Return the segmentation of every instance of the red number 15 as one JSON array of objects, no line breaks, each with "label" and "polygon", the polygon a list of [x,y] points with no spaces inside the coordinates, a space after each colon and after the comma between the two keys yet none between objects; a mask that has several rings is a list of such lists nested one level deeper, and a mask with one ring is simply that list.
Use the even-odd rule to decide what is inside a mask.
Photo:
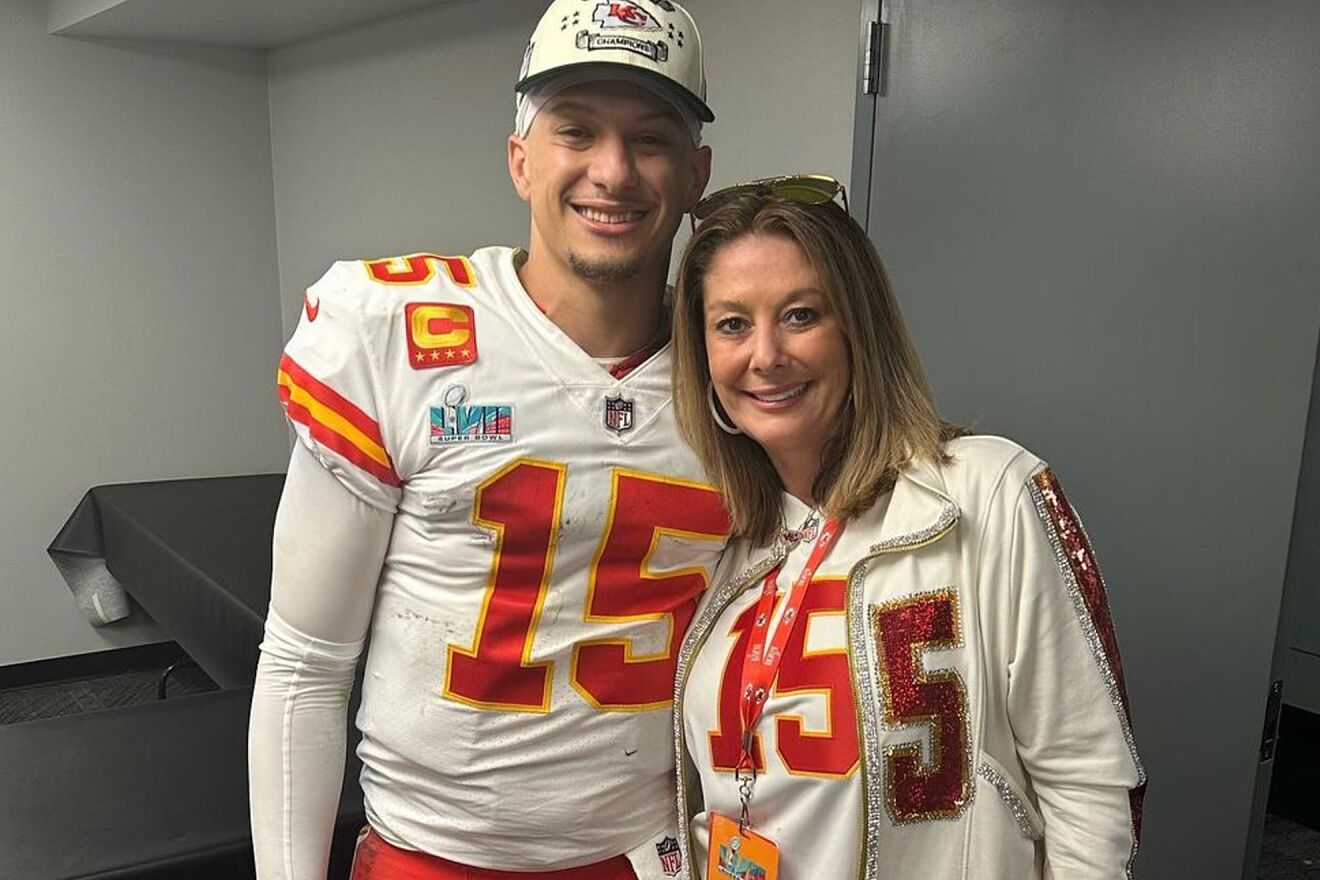
[{"label": "red number 15", "polygon": [[[574,646],[570,683],[592,705],[603,710],[637,710],[664,707],[671,700],[677,648],[708,577],[702,567],[655,573],[648,568],[663,536],[723,542],[729,532],[730,522],[716,492],[707,486],[616,469],[605,530],[591,566],[584,619],[588,622],[665,621],[670,629],[665,651],[652,655],[637,655],[629,638],[587,640]],[[473,521],[497,532],[495,557],[472,647],[449,646],[444,695],[478,708],[538,712],[549,711],[553,662],[530,660],[532,645],[554,563],[566,470],[559,464],[522,458],[496,473],[477,488]]]}]

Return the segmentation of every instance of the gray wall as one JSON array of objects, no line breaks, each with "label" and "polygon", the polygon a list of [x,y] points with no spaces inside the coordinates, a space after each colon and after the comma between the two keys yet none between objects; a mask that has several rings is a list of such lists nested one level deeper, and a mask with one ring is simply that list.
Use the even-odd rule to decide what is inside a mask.
[{"label": "gray wall", "polygon": [[0,397],[5,415],[0,444],[4,491],[0,493],[0,665],[159,639],[151,626],[93,630],[79,614],[43,550],[87,487],[98,483],[282,469],[287,453],[286,435],[274,401],[272,373],[280,345],[266,80],[261,56],[81,41],[47,35],[44,0],[8,0],[0,4],[0,264],[6,267],[0,293]]},{"label": "gray wall", "polygon": [[[525,243],[528,219],[507,178],[503,146],[512,122],[511,87],[527,36],[544,5],[538,0],[499,4],[466,0],[266,54],[49,37],[43,0],[11,0],[0,9],[0,258],[15,269],[0,297],[9,320],[0,334],[0,396],[12,418],[0,444],[10,474],[0,506],[0,665],[159,639],[150,625],[92,630],[77,613],[43,550],[86,487],[99,483],[283,469],[288,440],[271,394],[272,370],[283,335],[291,333],[303,289],[334,259],[436,249],[458,253],[489,243]],[[704,35],[716,122],[706,135],[716,154],[713,186],[799,168],[848,175],[857,0],[765,0],[751,16],[744,4],[689,0]]]},{"label": "gray wall", "polygon": [[[540,2],[496,3],[462,0],[436,9],[273,52],[268,58],[281,290],[286,335],[292,331],[303,290],[336,258],[389,255],[421,250],[462,253],[482,245],[526,243],[528,215],[508,180],[504,147],[513,119],[512,86],[527,38],[544,5]],[[710,102],[718,118],[705,135],[715,154],[713,186],[796,169],[825,170],[845,178],[850,164],[858,3],[854,0],[766,0],[754,6],[711,0],[690,0],[686,5],[700,24],[706,52]]]},{"label": "gray wall", "polygon": [[1099,3],[1088,0],[893,0],[888,92],[877,104],[873,228],[945,414],[1015,438],[1052,462],[1085,520],[1105,570],[1129,686],[1137,741],[1150,776],[1139,877],[1223,880],[1256,874],[1242,871],[1294,505],[1320,322],[1320,214],[1320,63],[1314,51],[1320,8],[1313,0]]}]

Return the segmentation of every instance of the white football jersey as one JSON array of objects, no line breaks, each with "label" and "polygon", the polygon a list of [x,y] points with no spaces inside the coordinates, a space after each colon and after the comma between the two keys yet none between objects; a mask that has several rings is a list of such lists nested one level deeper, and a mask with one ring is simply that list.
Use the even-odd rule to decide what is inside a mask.
[{"label": "white football jersey", "polygon": [[677,648],[728,534],[728,517],[691,452],[679,441],[671,411],[668,345],[620,379],[609,374],[538,310],[517,279],[515,250],[487,247],[466,258],[423,254],[377,261],[337,263],[307,294],[304,313],[280,364],[279,393],[300,441],[357,496],[396,517],[378,588],[360,713],[362,784],[369,821],[391,843],[472,865],[517,870],[554,869],[587,863],[628,851],[668,825],[674,812],[670,710]]},{"label": "white football jersey", "polygon": [[[821,562],[803,600],[798,622],[786,643],[781,664],[756,731],[754,750],[758,770],[748,814],[754,829],[780,846],[780,876],[788,880],[856,877],[861,847],[861,785],[857,723],[848,661],[844,603],[847,574],[871,536],[851,533],[845,526],[837,544]],[[741,809],[740,786],[733,773],[741,753],[739,697],[742,668],[762,592],[760,580],[731,602],[718,617],[700,651],[693,656],[682,721],[691,757],[697,769],[705,811],[693,817],[690,829],[697,863],[691,876],[719,880],[706,874],[711,810],[737,820]],[[807,539],[792,549],[777,577],[778,595],[766,637],[767,645],[780,624],[787,593],[802,572],[814,543]],[[801,501],[784,494],[784,522],[802,524],[810,511]]]}]

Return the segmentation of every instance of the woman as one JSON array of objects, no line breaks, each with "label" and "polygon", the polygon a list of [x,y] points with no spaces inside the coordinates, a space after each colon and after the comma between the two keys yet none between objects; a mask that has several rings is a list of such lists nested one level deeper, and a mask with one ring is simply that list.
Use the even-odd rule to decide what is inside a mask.
[{"label": "woman", "polygon": [[684,642],[675,708],[682,842],[695,876],[712,878],[780,876],[784,880],[863,877],[980,880],[1124,878],[1135,855],[1145,777],[1133,745],[1121,668],[1101,580],[1085,536],[1053,473],[1033,454],[1002,438],[959,436],[940,420],[880,261],[865,234],[832,199],[842,188],[829,178],[803,177],[754,182],[707,198],[682,265],[675,299],[675,398],[679,424],[726,498],[737,536]]}]

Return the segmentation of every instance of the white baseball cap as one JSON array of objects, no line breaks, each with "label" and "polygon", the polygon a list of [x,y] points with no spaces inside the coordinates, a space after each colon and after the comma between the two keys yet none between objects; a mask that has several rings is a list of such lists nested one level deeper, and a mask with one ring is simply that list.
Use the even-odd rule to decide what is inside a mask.
[{"label": "white baseball cap", "polygon": [[692,17],[677,3],[667,0],[553,0],[539,21],[526,50],[515,91],[520,94],[570,69],[575,75],[598,70],[600,79],[615,78],[623,71],[627,79],[641,81],[703,122],[712,122],[715,116],[706,103],[706,87],[700,37]]}]

